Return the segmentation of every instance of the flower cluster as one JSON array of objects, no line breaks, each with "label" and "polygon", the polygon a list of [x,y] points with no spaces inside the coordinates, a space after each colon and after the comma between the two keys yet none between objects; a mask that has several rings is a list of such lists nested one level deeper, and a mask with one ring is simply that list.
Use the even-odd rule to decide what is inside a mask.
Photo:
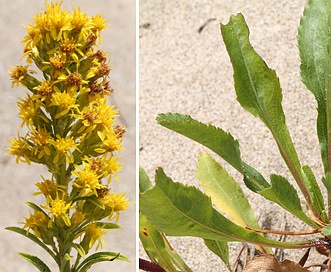
[{"label": "flower cluster", "polygon": [[30,92],[18,102],[19,114],[23,125],[29,129],[26,135],[11,139],[10,155],[16,155],[16,162],[45,164],[52,176],[37,183],[38,191],[35,193],[45,196],[45,205],[30,205],[34,210],[26,220],[24,227],[33,231],[34,235],[53,248],[55,252],[59,252],[65,248],[63,255],[70,254],[70,246],[63,244],[78,239],[79,256],[87,254],[96,241],[102,246],[102,235],[115,224],[100,220],[105,219],[118,221],[120,212],[127,209],[128,202],[123,193],[116,194],[109,187],[112,177],[117,178],[116,174],[122,167],[114,153],[122,149],[121,143],[126,129],[114,123],[119,111],[108,104],[106,97],[113,91],[108,81],[111,68],[107,60],[107,54],[99,49],[96,44],[101,40],[100,32],[107,27],[105,19],[101,15],[89,16],[77,9],[70,13],[61,8],[61,3],[46,4],[45,10],[33,18],[34,22],[26,26],[27,34],[23,39],[24,49],[23,58],[26,58],[27,66],[15,66],[10,72],[12,85],[23,85]]}]

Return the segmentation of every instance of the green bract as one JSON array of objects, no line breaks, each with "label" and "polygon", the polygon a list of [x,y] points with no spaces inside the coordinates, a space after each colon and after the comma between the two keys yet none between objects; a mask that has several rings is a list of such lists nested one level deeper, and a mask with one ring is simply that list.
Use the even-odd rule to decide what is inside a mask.
[{"label": "green bract", "polygon": [[[161,114],[157,117],[158,123],[203,145],[218,155],[243,175],[244,182],[247,188],[280,206],[304,222],[314,230],[310,233],[322,233],[316,241],[320,244],[330,248],[330,229],[331,207],[325,206],[331,196],[331,65],[331,2],[326,0],[310,0],[306,7],[299,26],[298,41],[301,60],[301,74],[303,82],[316,98],[318,107],[317,130],[324,170],[323,182],[328,192],[327,201],[324,200],[318,183],[310,167],[301,164],[287,126],[282,105],[282,92],[276,72],[268,67],[262,58],[256,53],[249,40],[249,30],[242,14],[232,16],[227,24],[221,25],[221,33],[233,66],[235,88],[238,101],[243,108],[263,122],[273,136],[280,153],[300,191],[299,193],[286,178],[277,174],[271,174],[269,178],[263,177],[260,172],[241,159],[239,143],[231,134],[219,128],[201,123],[189,116],[175,113]],[[203,153],[198,159],[197,176],[205,194],[194,187],[173,182],[161,169],[157,170],[154,188],[143,171],[140,177],[141,190],[140,199],[140,212],[146,229],[156,229],[161,233],[174,236],[193,236],[203,238],[209,249],[220,257],[230,270],[228,246],[228,242],[247,242],[255,245],[261,253],[272,253],[271,248],[294,248],[316,247],[316,242],[302,238],[297,242],[282,242],[266,238],[262,235],[253,211],[243,191],[230,174],[207,153]],[[154,249],[151,250],[148,243],[142,239],[144,247],[153,262],[157,262],[167,271],[177,271],[159,261],[158,243],[154,239]],[[306,200],[304,209],[300,201],[302,197]],[[172,258],[169,254],[169,264]]]}]

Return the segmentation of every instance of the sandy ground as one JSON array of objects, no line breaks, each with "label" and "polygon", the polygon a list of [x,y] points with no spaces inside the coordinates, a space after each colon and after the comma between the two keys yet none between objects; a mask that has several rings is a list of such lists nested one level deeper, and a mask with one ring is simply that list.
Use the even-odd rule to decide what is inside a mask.
[{"label": "sandy ground", "polygon": [[[306,0],[289,1],[285,0],[252,1],[238,0],[213,1],[209,0],[189,1],[175,1],[171,0],[147,1],[141,0],[139,15],[140,42],[139,55],[140,61],[139,104],[140,165],[146,169],[150,177],[154,176],[155,169],[160,166],[164,167],[165,173],[177,181],[198,186],[195,174],[197,156],[205,149],[189,140],[156,124],[155,118],[158,113],[177,112],[190,115],[200,121],[218,126],[231,133],[240,143],[242,156],[244,160],[258,169],[266,178],[272,173],[278,173],[292,179],[281,158],[270,134],[259,120],[244,111],[236,100],[233,84],[232,68],[219,29],[219,22],[227,23],[232,14],[243,13],[250,29],[250,38],[253,45],[269,66],[277,71],[283,90],[283,105],[288,126],[302,163],[311,166],[318,179],[321,179],[323,169],[321,164],[315,126],[316,114],[316,106],[313,96],[300,81],[299,63],[296,35],[300,19]],[[225,271],[225,267],[219,258],[208,251],[201,239],[185,238],[170,238],[171,243],[194,271]],[[281,209],[249,191],[245,190],[262,226],[280,229],[286,222],[286,229],[294,230],[303,229],[302,225]],[[242,185],[242,178],[222,160],[216,159],[235,176],[237,181]],[[290,256],[297,262],[304,252],[286,251],[286,257]],[[211,17],[218,20],[210,22],[199,34],[198,29]],[[238,247],[232,246],[232,259],[238,252]]]},{"label": "sandy ground", "polygon": [[[28,208],[24,203],[28,201],[38,201],[32,194],[36,188],[34,184],[40,180],[40,175],[49,176],[45,170],[37,166],[28,166],[24,164],[16,165],[13,157],[5,156],[5,149],[10,144],[5,140],[11,137],[16,137],[20,122],[17,109],[15,108],[18,97],[25,97],[26,90],[22,88],[11,89],[11,85],[8,71],[12,65],[21,64],[20,60],[23,48],[21,41],[26,31],[21,25],[27,25],[35,14],[43,8],[45,1],[26,1],[22,0],[12,1],[0,0],[1,7],[0,14],[0,42],[2,46],[0,53],[0,88],[1,92],[0,123],[0,163],[1,167],[0,180],[0,271],[7,271],[28,272],[36,270],[33,266],[19,256],[17,252],[26,252],[40,256],[46,261],[50,261],[38,246],[31,241],[17,234],[4,230],[8,226],[16,226],[23,221],[23,216],[28,216]],[[89,0],[83,1],[74,0],[70,1],[64,0],[63,7],[71,11],[70,4],[81,6],[81,10],[91,15],[101,13],[105,18],[109,18],[110,27],[103,34],[103,42],[100,47],[108,52],[114,65],[111,75],[111,84],[115,91],[111,99],[111,103],[115,104],[120,108],[121,116],[119,122],[126,126],[128,132],[124,141],[124,149],[121,154],[121,161],[125,162],[124,169],[120,174],[120,182],[113,182],[112,187],[118,192],[126,192],[130,201],[135,202],[135,137],[136,133],[135,110],[136,96],[135,92],[136,82],[135,74],[136,54],[135,23],[136,9],[134,0],[96,1]],[[132,261],[128,263],[117,261],[109,263],[98,264],[90,271],[135,271],[136,264],[135,259],[135,204],[132,204],[127,212],[123,212],[119,223],[123,229],[114,231],[106,237],[107,246],[104,250],[120,252]],[[53,272],[58,269],[50,265]]]}]

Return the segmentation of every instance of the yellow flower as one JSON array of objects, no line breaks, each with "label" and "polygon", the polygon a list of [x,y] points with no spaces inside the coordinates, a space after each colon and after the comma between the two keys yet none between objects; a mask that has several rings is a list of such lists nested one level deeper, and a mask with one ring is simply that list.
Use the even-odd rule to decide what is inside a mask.
[{"label": "yellow flower", "polygon": [[51,98],[51,102],[48,106],[57,106],[58,108],[56,116],[55,114],[55,119],[57,119],[65,115],[70,111],[74,109],[77,109],[78,105],[76,103],[76,98],[74,94],[72,93],[62,92],[56,87],[53,88],[56,90],[52,95]]},{"label": "yellow flower", "polygon": [[97,199],[107,208],[104,209],[108,211],[108,219],[110,220],[115,219],[117,223],[118,221],[120,216],[120,212],[127,209],[129,205],[128,201],[125,197],[125,193],[121,193],[117,194],[116,193],[112,193],[106,195],[101,198]]},{"label": "yellow flower", "polygon": [[[31,48],[35,47],[38,42],[42,39],[41,30],[36,26],[31,23],[27,26],[25,26],[25,27],[27,31],[28,35],[25,36],[22,42],[26,44],[25,48]],[[26,55],[30,53],[30,50],[25,50],[26,52],[25,56]]]},{"label": "yellow flower", "polygon": [[71,218],[72,225],[73,224],[79,224],[83,222],[85,218],[84,214],[82,212],[78,211],[77,211],[75,212],[74,212]]},{"label": "yellow flower", "polygon": [[104,30],[108,25],[107,25],[105,20],[102,15],[98,14],[93,17],[92,18],[92,22],[94,25],[94,31],[101,42],[100,32]]},{"label": "yellow flower", "polygon": [[33,195],[37,195],[42,194],[47,198],[48,197],[55,199],[58,191],[59,191],[64,194],[66,192],[67,188],[67,186],[61,185],[59,185],[52,180],[45,180],[42,176],[43,182],[37,182],[36,185],[40,191],[34,193]]},{"label": "yellow flower", "polygon": [[112,152],[114,151],[121,150],[122,148],[121,143],[118,138],[114,131],[104,132],[106,131],[98,131],[97,133],[99,137],[102,142],[102,144],[98,147],[93,150],[98,153]]},{"label": "yellow flower", "polygon": [[51,227],[52,223],[52,219],[57,218],[55,219],[61,218],[68,227],[71,226],[71,222],[68,214],[70,209],[74,209],[76,207],[72,206],[71,207],[71,202],[67,203],[65,200],[65,196],[64,193],[61,200],[59,197],[57,192],[55,199],[49,196],[47,198],[47,205],[40,205],[45,209],[47,209],[51,212],[49,212],[52,216],[48,223],[48,227]]},{"label": "yellow flower", "polygon": [[76,176],[77,178],[73,183],[76,188],[82,189],[80,193],[80,196],[86,196],[93,195],[91,194],[97,195],[97,189],[100,189],[106,187],[99,182],[100,177],[96,172],[92,170],[88,167],[82,170],[79,166],[75,165],[75,168],[80,171],[78,172],[72,172],[72,175]]},{"label": "yellow flower", "polygon": [[111,181],[111,177],[114,176],[117,181],[118,179],[118,178],[116,174],[117,172],[122,170],[121,163],[118,162],[119,157],[113,157],[112,155],[108,158],[107,159],[107,154],[104,154],[100,160],[101,160],[101,167],[100,172],[103,178],[107,177],[109,174],[108,183]]},{"label": "yellow flower", "polygon": [[74,73],[69,73],[69,75],[63,74],[64,73],[59,73],[59,75],[56,81],[56,82],[60,82],[64,81],[66,85],[68,93],[73,94],[74,97],[76,95],[78,90],[82,90],[84,83],[85,85],[89,82],[85,80],[84,80],[82,75],[78,72],[72,72]]},{"label": "yellow flower", "polygon": [[[65,56],[59,55],[58,55],[54,57],[50,57],[49,63],[54,71],[55,72],[53,76],[55,77],[59,74],[56,72],[62,71],[66,63],[66,59]],[[44,64],[47,64],[49,62],[44,62]],[[47,69],[47,66],[46,67]]]},{"label": "yellow flower", "polygon": [[12,155],[17,156],[16,159],[16,163],[20,162],[18,161],[24,162],[30,165],[30,159],[31,149],[26,140],[21,137],[18,135],[18,139],[12,138],[8,141],[11,143],[11,147],[7,148],[10,152],[9,154]]},{"label": "yellow flower", "polygon": [[[108,196],[112,201],[109,202],[109,204],[113,207],[114,211],[116,214],[115,219],[116,217],[116,222],[118,222],[120,214],[120,211],[126,210],[128,208],[129,204],[128,200],[125,197],[125,193],[115,194],[117,193],[113,193]],[[110,214],[109,219],[111,219],[111,215]]]},{"label": "yellow flower", "polygon": [[91,102],[88,106],[84,108],[73,116],[76,118],[82,120],[75,125],[72,130],[75,133],[81,134],[82,132],[89,133],[99,127],[102,129],[108,130],[115,122],[114,118],[118,115],[118,110],[113,110],[114,106],[107,106],[105,98],[100,98],[95,101]]},{"label": "yellow flower", "polygon": [[26,99],[24,99],[20,98],[20,100],[17,104],[20,111],[19,115],[20,117],[23,121],[21,125],[22,128],[25,123],[28,127],[34,125],[39,116],[38,116],[40,105],[41,107],[41,102],[36,101],[29,95],[28,94]]},{"label": "yellow flower", "polygon": [[73,28],[70,24],[71,16],[67,11],[61,9],[61,3],[56,2],[55,4],[52,3],[47,5],[45,12],[42,12],[35,16],[34,19],[37,29],[39,29],[42,34],[46,34],[46,42],[49,44],[52,38],[55,42],[56,41],[60,40],[64,31],[69,30]]},{"label": "yellow flower", "polygon": [[36,145],[31,148],[31,150],[33,155],[40,159],[46,154],[46,155],[50,156],[51,152],[50,150],[49,141],[51,137],[48,131],[39,127],[38,129],[32,128],[31,127],[31,131],[28,134],[28,139],[34,143]]},{"label": "yellow flower", "polygon": [[85,35],[90,31],[93,26],[90,19],[88,18],[87,14],[80,11],[80,7],[78,7],[77,10],[73,10],[71,24],[75,29],[82,31]]},{"label": "yellow flower", "polygon": [[43,80],[40,85],[33,88],[36,90],[37,90],[38,95],[34,96],[34,99],[39,99],[39,97],[41,101],[43,101],[47,98],[50,97],[53,92],[53,82],[49,80]]},{"label": "yellow flower", "polygon": [[72,149],[75,149],[78,145],[72,137],[69,137],[63,138],[59,135],[56,135],[57,140],[50,139],[49,141],[54,147],[57,150],[56,155],[53,160],[54,165],[55,164],[58,162],[61,155],[65,155],[67,164],[68,163],[72,163],[74,162],[74,158],[72,154]]},{"label": "yellow flower", "polygon": [[95,223],[92,223],[85,227],[85,235],[82,242],[83,247],[85,250],[84,245],[87,244],[88,246],[86,251],[90,250],[97,241],[98,243],[96,250],[100,247],[101,249],[102,247],[102,246],[106,244],[102,236],[108,232],[110,231],[103,230],[103,228],[102,227],[98,227]]},{"label": "yellow flower", "polygon": [[31,228],[33,231],[35,236],[36,236],[39,238],[41,238],[41,232],[47,228],[49,219],[43,212],[35,210],[33,215],[30,211],[30,217],[28,218],[25,217],[26,222],[23,228],[27,228],[27,231],[28,233]]},{"label": "yellow flower", "polygon": [[28,66],[23,66],[19,65],[21,66],[16,66],[13,70],[9,72],[11,76],[12,86],[12,88],[15,84],[17,86],[21,83],[24,87],[24,83],[22,81],[24,78],[28,73]]}]

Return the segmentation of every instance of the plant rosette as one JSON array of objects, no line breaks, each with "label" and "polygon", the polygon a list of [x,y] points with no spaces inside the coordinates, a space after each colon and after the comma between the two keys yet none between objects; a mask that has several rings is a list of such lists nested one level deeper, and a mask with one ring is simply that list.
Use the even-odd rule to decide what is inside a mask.
[{"label": "plant rosette", "polygon": [[[204,193],[195,187],[175,182],[160,168],[156,171],[154,187],[142,168],[140,174],[140,238],[146,252],[152,263],[157,263],[166,271],[191,271],[180,258],[167,242],[165,235],[174,236],[189,236],[202,238],[209,249],[221,258],[231,272],[232,270],[229,260],[228,242],[243,242],[253,244],[262,257],[254,261],[247,271],[254,271],[254,264],[267,263],[266,267],[258,266],[260,272],[269,269],[276,271],[308,271],[304,266],[311,248],[315,248],[322,254],[327,256],[326,260],[321,261],[320,266],[327,271],[331,271],[330,251],[331,245],[331,229],[330,225],[331,211],[331,80],[330,50],[331,46],[330,2],[325,0],[310,0],[306,6],[298,29],[298,45],[301,61],[301,77],[303,82],[316,98],[317,106],[317,131],[322,162],[324,167],[324,176],[319,183],[309,166],[301,164],[285,121],[285,116],[282,105],[282,91],[276,72],[268,67],[264,60],[256,53],[249,40],[249,29],[242,14],[232,16],[227,24],[221,24],[221,33],[233,67],[235,89],[238,101],[244,109],[262,121],[273,137],[280,153],[299,190],[294,187],[288,179],[281,175],[272,173],[267,179],[257,169],[241,158],[239,142],[229,133],[220,128],[204,124],[187,115],[175,113],[159,114],[156,120],[160,125],[195,141],[208,148],[225,161],[241,174],[245,185],[248,189],[277,204],[307,225],[308,230],[300,232],[284,232],[277,230],[265,230],[261,229],[244,191],[229,173],[207,153],[203,153],[198,159],[197,168],[197,177]],[[308,248],[307,252],[299,263],[288,262],[283,265],[273,259],[273,248],[301,249]],[[267,233],[302,236],[295,242],[284,242],[263,236]],[[302,238],[307,234],[317,236],[313,240]],[[323,198],[322,189],[327,192],[327,199]]]}]

